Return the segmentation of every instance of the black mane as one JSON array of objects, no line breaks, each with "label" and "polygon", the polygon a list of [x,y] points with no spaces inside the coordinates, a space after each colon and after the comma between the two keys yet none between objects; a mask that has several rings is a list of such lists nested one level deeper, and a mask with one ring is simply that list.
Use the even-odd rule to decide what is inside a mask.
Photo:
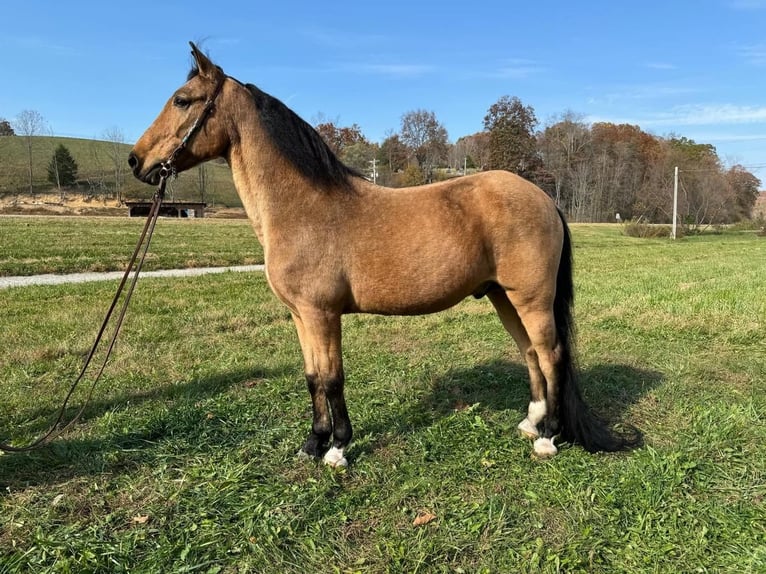
[{"label": "black mane", "polygon": [[[345,191],[354,190],[350,179],[364,176],[359,172],[340,161],[317,131],[278,99],[264,92],[252,84],[240,84],[249,89],[268,137],[275,146],[302,175],[326,188],[338,187]],[[199,71],[194,65],[188,73],[187,81],[198,75]]]},{"label": "black mane", "polygon": [[252,95],[266,132],[274,145],[304,176],[325,186],[339,186],[347,191],[351,189],[351,177],[364,177],[360,173],[341,162],[316,130],[280,101],[251,84],[247,84],[246,87]]}]

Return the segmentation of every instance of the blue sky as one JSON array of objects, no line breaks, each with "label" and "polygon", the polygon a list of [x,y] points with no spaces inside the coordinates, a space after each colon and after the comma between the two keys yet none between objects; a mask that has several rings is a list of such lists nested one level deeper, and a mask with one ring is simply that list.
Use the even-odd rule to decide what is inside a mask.
[{"label": "blue sky", "polygon": [[0,10],[3,31],[0,37],[0,116],[12,120],[23,109],[39,110],[55,135],[92,138],[113,127],[120,128],[129,142],[137,140],[175,88],[182,84],[189,66],[188,40],[201,41],[205,50],[227,73],[273,94],[311,123],[322,117],[345,125],[358,124],[370,141],[382,141],[389,132],[399,131],[401,114],[418,109],[431,110],[447,129],[451,140],[480,131],[486,110],[503,95],[516,96],[533,108],[542,127],[569,110],[589,121],[628,122],[658,136],[676,134],[714,145],[725,164],[741,163],[766,182],[766,0],[629,1],[551,1],[426,2],[391,0],[382,2],[206,1],[146,2],[3,0]]}]

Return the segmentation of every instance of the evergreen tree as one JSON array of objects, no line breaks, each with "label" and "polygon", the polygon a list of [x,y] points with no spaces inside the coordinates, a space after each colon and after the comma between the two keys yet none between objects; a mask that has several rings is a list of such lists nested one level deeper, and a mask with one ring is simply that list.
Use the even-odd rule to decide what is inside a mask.
[{"label": "evergreen tree", "polygon": [[48,168],[48,181],[59,188],[71,186],[76,182],[78,166],[68,149],[63,144],[59,144],[54,153]]}]

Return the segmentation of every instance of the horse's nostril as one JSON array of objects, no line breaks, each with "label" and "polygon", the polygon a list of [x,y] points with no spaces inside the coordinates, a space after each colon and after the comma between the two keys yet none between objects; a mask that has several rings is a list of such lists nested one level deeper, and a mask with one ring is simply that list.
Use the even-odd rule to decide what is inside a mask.
[{"label": "horse's nostril", "polygon": [[138,160],[135,154],[131,152],[128,158],[128,164],[131,169],[133,169],[137,166],[138,162]]}]

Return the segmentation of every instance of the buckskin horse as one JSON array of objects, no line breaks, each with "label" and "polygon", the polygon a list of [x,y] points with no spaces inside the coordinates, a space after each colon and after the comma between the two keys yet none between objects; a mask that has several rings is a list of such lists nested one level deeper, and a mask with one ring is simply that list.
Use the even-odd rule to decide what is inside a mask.
[{"label": "buckskin horse", "polygon": [[266,277],[272,291],[290,309],[302,351],[313,410],[313,425],[301,452],[322,459],[331,466],[347,466],[345,452],[353,434],[344,396],[344,374],[341,345],[341,315],[351,313],[410,315],[431,313],[452,307],[468,296],[488,297],[525,359],[530,379],[530,403],[518,430],[533,440],[534,455],[547,458],[558,453],[553,439],[577,443],[589,452],[622,450],[635,445],[638,439],[611,427],[587,405],[579,390],[574,363],[572,249],[567,222],[550,197],[533,183],[507,171],[488,171],[419,187],[392,189],[375,185],[341,162],[312,127],[276,98],[228,76],[191,43],[194,64],[185,84],[176,90],[148,130],[137,141],[127,160],[136,178],[155,185],[169,172],[184,171],[213,158],[224,157],[231,168],[234,184],[264,252]]}]

